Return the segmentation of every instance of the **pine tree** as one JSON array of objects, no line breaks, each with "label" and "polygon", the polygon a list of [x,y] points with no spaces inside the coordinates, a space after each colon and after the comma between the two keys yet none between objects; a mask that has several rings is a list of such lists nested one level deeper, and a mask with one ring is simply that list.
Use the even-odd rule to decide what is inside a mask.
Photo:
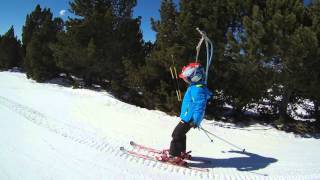
[{"label": "pine tree", "polygon": [[311,46],[307,45],[307,49],[304,50],[309,52],[309,56],[307,56],[307,60],[302,64],[306,67],[303,75],[301,76],[307,78],[302,81],[301,86],[305,91],[308,95],[305,96],[313,101],[315,105],[314,110],[314,114],[316,118],[318,123],[320,124],[320,95],[319,91],[320,85],[320,32],[320,1],[317,0],[312,2],[307,8],[304,21],[310,26],[309,33],[308,35],[303,34],[303,36],[308,36],[308,40],[307,44],[311,43]]},{"label": "pine tree", "polygon": [[20,42],[14,34],[14,29],[12,25],[11,28],[2,36],[0,36],[0,69],[6,69],[14,67],[21,67],[22,59],[22,53],[21,44]]},{"label": "pine tree", "polygon": [[[275,96],[281,96],[282,98],[278,105],[279,115],[280,115],[278,123],[283,123],[290,122],[291,118],[288,113],[288,105],[293,98],[295,93],[299,89],[300,73],[303,68],[301,65],[309,55],[307,51],[304,50],[308,48],[308,46],[304,40],[310,41],[304,38],[304,34],[307,36],[311,35],[308,27],[303,27],[304,4],[300,0],[290,1],[282,1],[268,0],[265,15],[265,22],[264,22],[266,34],[264,38],[268,40],[262,44],[266,43],[266,50],[264,54],[271,60],[273,59],[277,61],[280,69],[275,75],[274,84],[276,85],[273,87],[279,89],[280,94],[275,94]],[[313,37],[305,37],[309,39]],[[269,50],[272,54],[268,52]]]},{"label": "pine tree", "polygon": [[[181,38],[186,49],[186,57],[195,60],[196,54],[195,46],[196,46],[200,38],[199,33],[195,30],[196,26],[205,31],[214,44],[214,63],[209,70],[208,84],[210,88],[219,90],[220,93],[215,94],[223,99],[222,100],[227,102],[233,105],[239,113],[245,109],[247,104],[253,101],[254,96],[258,96],[258,92],[253,92],[259,84],[253,84],[245,78],[249,78],[253,82],[257,82],[259,78],[259,75],[252,76],[253,72],[258,70],[259,68],[252,64],[246,66],[240,62],[246,58],[239,56],[239,50],[234,49],[238,57],[230,57],[227,52],[231,44],[227,40],[228,32],[232,34],[240,34],[243,30],[242,18],[249,13],[252,6],[253,1],[248,1],[232,0],[228,1],[218,0],[202,0],[198,1],[194,0],[182,0],[180,4],[180,12],[178,20],[178,30],[181,34]],[[206,55],[204,46],[200,52],[199,61],[204,64],[205,64]],[[236,63],[235,61],[231,67],[231,62],[233,58],[236,58]],[[247,82],[247,86],[241,86],[243,82]],[[224,105],[222,103],[217,105]]]},{"label": "pine tree", "polygon": [[41,26],[43,19],[41,16],[42,12],[40,5],[37,5],[35,9],[32,13],[27,15],[25,25],[23,26],[22,39],[23,46],[26,48],[26,47],[31,40],[32,36],[34,32],[38,31]]},{"label": "pine tree", "polygon": [[71,19],[66,22],[66,32],[60,33],[58,43],[52,46],[55,59],[60,68],[76,76],[83,78],[89,87],[93,82],[104,83],[106,82],[105,87],[120,95],[129,84],[127,81],[124,64],[129,62],[138,67],[143,61],[142,34],[140,30],[140,18],[132,18],[132,13],[133,9],[136,4],[136,0],[76,0],[70,3],[71,11],[76,15],[82,17]]},{"label": "pine tree", "polygon": [[[107,57],[105,49],[110,50],[107,52],[112,52],[112,42],[114,42],[111,38],[113,33],[112,32],[113,15],[110,9],[103,14],[93,13],[89,17],[78,19],[72,19],[66,22],[66,31],[58,34],[58,42],[51,46],[54,53],[54,57],[58,67],[67,73],[70,73],[76,76],[84,79],[85,83],[89,86],[98,78],[110,75],[110,70],[105,63],[111,60],[112,55],[108,56]],[[93,76],[93,70],[99,75]],[[92,54],[94,51],[94,59]]]},{"label": "pine tree", "polygon": [[235,15],[237,20],[232,22],[237,26],[229,28],[227,35],[227,43],[225,48],[223,61],[219,64],[219,68],[217,68],[217,74],[218,82],[223,82],[218,84],[223,90],[226,102],[235,108],[236,115],[240,115],[254,103],[259,103],[266,92],[268,88],[270,88],[272,84],[271,78],[273,74],[266,64],[266,60],[260,48],[261,39],[265,34],[264,28],[260,22],[263,18],[259,7],[263,8],[264,6],[260,0],[259,4],[244,2],[238,6],[246,8],[239,8]]},{"label": "pine tree", "polygon": [[[174,3],[169,0],[163,0],[160,10],[160,21],[152,21],[153,29],[157,32],[155,46],[151,55],[146,62],[146,68],[143,70],[148,78],[144,79],[145,84],[144,87],[146,87],[144,96],[148,97],[146,94],[150,93],[150,96],[153,95],[153,102],[147,100],[146,104],[151,104],[155,103],[157,108],[168,111],[178,111],[179,106],[174,93],[174,86],[171,85],[172,81],[170,76],[169,67],[172,63],[173,59],[178,69],[179,69],[184,65],[191,61],[195,61],[196,51],[196,47],[201,37],[196,30],[196,27],[206,31],[209,38],[211,38],[214,42],[215,47],[214,51],[215,59],[215,67],[223,58],[225,47],[225,37],[229,29],[233,27],[237,27],[235,15],[237,10],[242,8],[242,4],[241,1],[215,1],[203,0],[199,1],[193,0],[182,0],[180,3],[180,12],[177,11]],[[209,85],[211,88],[220,87],[213,83],[214,79],[209,76]],[[204,64],[205,54],[203,47],[200,56],[200,62]],[[161,84],[157,81],[162,79]],[[211,74],[214,74],[211,69]]]},{"label": "pine tree", "polygon": [[[268,0],[263,4],[253,4],[252,9],[248,15],[243,17],[243,21],[244,33],[240,34],[238,39],[230,40],[233,35],[229,35],[229,43],[232,48],[231,58],[236,59],[240,59],[244,57],[245,61],[241,61],[242,64],[246,62],[258,64],[264,70],[253,73],[259,76],[259,72],[269,72],[260,78],[256,79],[266,82],[262,86],[258,85],[259,89],[267,88],[268,83],[273,89],[272,94],[273,97],[281,97],[281,102],[271,98],[270,100],[276,103],[274,107],[274,112],[279,111],[279,119],[278,123],[290,122],[291,118],[288,113],[288,104],[293,101],[298,94],[303,94],[306,90],[304,83],[310,82],[304,73],[309,71],[310,59],[316,57],[317,47],[317,39],[311,28],[306,24],[304,16],[305,12],[305,8],[302,1],[298,0],[286,0],[280,1],[272,0]],[[268,69],[272,71],[271,75]]]},{"label": "pine tree", "polygon": [[141,81],[143,84],[139,86],[144,88],[140,90],[144,93],[143,94],[144,103],[146,107],[160,109],[169,112],[177,112],[179,107],[176,95],[174,90],[174,86],[172,86],[172,81],[169,69],[170,66],[173,65],[173,60],[176,64],[183,64],[185,60],[183,59],[184,49],[180,42],[179,33],[177,27],[177,19],[178,13],[175,5],[172,0],[163,0],[161,4],[160,11],[160,20],[158,21],[151,19],[153,29],[156,33],[156,40],[152,51],[146,59],[146,65],[140,69],[141,75]]},{"label": "pine tree", "polygon": [[44,74],[48,71],[43,71],[41,68],[43,67],[49,68],[44,65],[44,61],[48,60],[44,56],[43,52],[42,44],[39,37],[36,35],[34,35],[31,39],[31,40],[28,44],[26,51],[27,52],[26,57],[26,62],[28,62],[28,66],[26,66],[27,70],[27,76],[28,78],[32,78],[39,82],[41,82],[47,79],[49,77]]},{"label": "pine tree", "polygon": [[27,15],[26,23],[23,29],[22,39],[26,54],[24,65],[27,72],[27,76],[41,82],[54,77],[57,76],[58,70],[53,58],[53,53],[49,47],[51,44],[56,42],[57,38],[57,33],[62,30],[63,25],[63,21],[59,18],[54,19],[50,9],[45,8],[42,10],[40,6],[41,5],[37,5],[34,11],[29,15]]},{"label": "pine tree", "polygon": [[[180,12],[178,20],[178,30],[181,34],[181,38],[185,45],[189,54],[187,56],[194,59],[196,55],[195,48],[200,38],[200,36],[196,29],[198,27],[206,32],[207,36],[214,42],[215,50],[215,57],[218,61],[222,59],[224,52],[226,40],[226,36],[227,32],[230,28],[237,28],[237,16],[240,10],[242,5],[241,1],[233,0],[228,1],[220,0],[181,0],[180,5]],[[204,58],[205,53],[203,51],[200,58]]]}]

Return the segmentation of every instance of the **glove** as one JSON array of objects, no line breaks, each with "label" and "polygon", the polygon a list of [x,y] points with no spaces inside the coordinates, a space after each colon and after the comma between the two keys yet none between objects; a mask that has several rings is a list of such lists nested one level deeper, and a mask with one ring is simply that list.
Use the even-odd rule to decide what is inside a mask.
[{"label": "glove", "polygon": [[197,125],[192,121],[189,122],[190,127],[195,128],[197,128]]}]

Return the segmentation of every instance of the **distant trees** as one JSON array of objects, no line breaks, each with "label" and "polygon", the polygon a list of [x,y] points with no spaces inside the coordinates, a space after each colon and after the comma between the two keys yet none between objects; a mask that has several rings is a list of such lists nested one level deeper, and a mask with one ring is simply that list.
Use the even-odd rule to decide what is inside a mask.
[{"label": "distant trees", "polygon": [[0,36],[0,69],[8,69],[13,67],[17,67],[21,66],[22,62],[23,54],[20,41],[17,38],[14,33],[14,28],[12,27],[2,36]]},{"label": "distant trees", "polygon": [[90,86],[93,82],[100,83],[105,83],[105,87],[116,93],[122,92],[130,86],[126,80],[126,65],[130,64],[130,68],[139,67],[144,61],[143,45],[142,34],[140,30],[140,18],[133,18],[132,13],[133,9],[136,4],[136,0],[84,0],[76,0],[70,3],[71,10],[78,18],[70,19],[66,22],[66,30],[58,34],[58,42],[52,46],[55,60],[59,68],[66,72],[73,74],[84,79],[86,85]]}]

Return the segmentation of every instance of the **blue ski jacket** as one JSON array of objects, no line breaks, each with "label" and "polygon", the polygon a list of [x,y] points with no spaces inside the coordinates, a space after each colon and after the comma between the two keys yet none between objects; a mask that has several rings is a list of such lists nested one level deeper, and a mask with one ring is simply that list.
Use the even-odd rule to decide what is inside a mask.
[{"label": "blue ski jacket", "polygon": [[213,94],[207,87],[204,83],[191,83],[187,89],[182,102],[180,118],[183,120],[181,121],[188,123],[192,121],[195,126],[198,127],[203,119],[205,112],[207,102]]}]

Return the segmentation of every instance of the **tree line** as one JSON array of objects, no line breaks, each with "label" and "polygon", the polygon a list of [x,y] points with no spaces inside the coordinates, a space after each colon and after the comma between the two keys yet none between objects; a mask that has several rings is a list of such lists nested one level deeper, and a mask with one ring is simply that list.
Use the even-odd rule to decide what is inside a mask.
[{"label": "tree line", "polygon": [[[196,26],[205,31],[214,44],[214,59],[208,78],[208,86],[215,91],[215,99],[208,105],[207,114],[218,119],[244,122],[252,118],[262,122],[272,123],[281,129],[308,132],[319,131],[320,121],[320,57],[320,0],[315,0],[307,5],[301,0],[180,0],[178,5],[171,0],[162,0],[159,10],[160,16],[159,20],[151,19],[152,28],[156,33],[155,42],[144,42],[140,26],[142,17],[133,17],[133,9],[137,4],[137,0],[74,0],[69,3],[70,10],[75,16],[65,21],[53,16],[50,8],[42,8],[38,5],[27,15],[22,35],[22,42],[15,37],[13,27],[0,37],[0,69],[8,69],[17,66],[23,68],[29,78],[42,82],[59,76],[62,72],[72,81],[74,76],[83,79],[84,86],[89,87],[97,83],[123,101],[151,109],[158,109],[173,114],[179,113],[179,106],[174,89],[169,67],[174,65],[179,71],[183,65],[195,60],[196,52],[195,48],[200,38]],[[300,118],[316,119],[312,124],[295,120],[301,115],[294,113],[298,105],[303,106],[308,115]],[[205,47],[200,52],[200,62],[205,62]],[[248,115],[248,109],[256,108],[258,115]],[[181,82],[179,86],[183,92],[187,86]]]}]

